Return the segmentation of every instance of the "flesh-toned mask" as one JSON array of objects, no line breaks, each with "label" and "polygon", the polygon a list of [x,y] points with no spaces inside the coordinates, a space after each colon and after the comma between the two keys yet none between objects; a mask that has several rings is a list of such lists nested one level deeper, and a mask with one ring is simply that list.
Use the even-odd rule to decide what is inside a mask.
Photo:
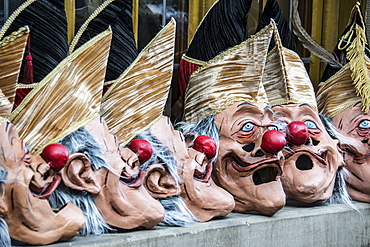
[{"label": "flesh-toned mask", "polygon": [[275,120],[285,132],[287,139],[287,146],[283,151],[285,159],[283,167],[283,174],[281,178],[288,199],[292,199],[304,203],[320,203],[330,198],[332,195],[338,168],[343,165],[343,159],[338,146],[338,141],[331,138],[326,129],[317,112],[311,108],[308,104],[288,104],[274,106],[273,109]]},{"label": "flesh-toned mask", "polygon": [[348,187],[348,191],[352,199],[365,202],[370,202],[370,124],[370,115],[364,113],[361,109],[362,105],[359,101],[338,114],[333,119],[333,124],[338,128],[341,133],[349,138],[351,145],[340,145],[344,152],[344,159],[346,164],[346,168],[350,173],[347,181]]},{"label": "flesh-toned mask", "polygon": [[[220,135],[219,153],[215,165],[215,169],[213,173],[213,177],[216,183],[233,195],[236,204],[235,211],[240,212],[256,211],[265,215],[273,215],[285,205],[285,194],[280,179],[282,172],[281,166],[283,161],[283,156],[280,151],[285,144],[285,139],[281,133],[275,130],[278,128],[273,124],[273,114],[271,108],[264,103],[258,103],[236,102],[216,115],[214,119]],[[261,141],[267,137],[273,137],[269,140]],[[265,149],[261,147],[265,145]]]},{"label": "flesh-toned mask", "polygon": [[24,142],[19,138],[18,133],[14,126],[6,120],[0,124],[1,148],[2,152],[0,165],[8,172],[4,186],[4,191],[0,191],[2,197],[0,200],[0,216],[8,223],[10,236],[14,239],[31,244],[40,245],[48,244],[63,239],[69,239],[75,236],[83,226],[84,222],[84,217],[80,209],[72,203],[68,203],[59,209],[52,209],[46,199],[57,187],[61,180],[57,173],[40,155],[32,156],[28,150]]},{"label": "flesh-toned mask", "polygon": [[[177,164],[177,169],[179,180],[177,184],[172,176],[168,172],[160,172],[162,168],[157,164],[150,165],[148,173],[149,177],[147,179],[150,184],[157,184],[156,188],[150,186],[154,197],[160,198],[177,195],[180,195],[188,208],[198,221],[203,222],[219,216],[225,216],[233,210],[234,206],[234,201],[231,195],[227,191],[216,185],[211,177],[213,166],[211,161],[216,154],[217,146],[213,139],[207,136],[199,136],[188,143],[186,142],[185,138],[181,132],[173,128],[172,124],[168,118],[163,116],[160,120],[155,123],[150,129],[151,134],[171,152]],[[161,180],[163,184],[172,184],[173,189],[164,191],[158,180]]]},{"label": "flesh-toned mask", "polygon": [[84,127],[94,138],[99,144],[105,162],[108,166],[93,169],[89,160],[86,155],[79,153],[72,154],[73,158],[62,171],[64,183],[71,188],[79,190],[86,190],[91,194],[98,209],[106,223],[117,228],[130,229],[138,227],[151,228],[158,224],[164,217],[164,209],[158,201],[151,197],[145,188],[142,184],[145,174],[140,169],[139,157],[129,148],[119,149],[119,144],[117,138],[108,132],[107,126],[102,117],[97,117]]}]

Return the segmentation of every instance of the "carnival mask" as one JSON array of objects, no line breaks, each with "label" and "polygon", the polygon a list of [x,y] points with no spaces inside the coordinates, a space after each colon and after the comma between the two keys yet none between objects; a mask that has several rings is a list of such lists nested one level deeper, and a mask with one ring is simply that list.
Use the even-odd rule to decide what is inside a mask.
[{"label": "carnival mask", "polygon": [[[285,205],[285,196],[280,179],[282,172],[281,166],[283,161],[283,157],[280,151],[285,144],[285,140],[280,139],[282,134],[276,131],[277,128],[273,123],[273,117],[272,110],[264,103],[258,103],[236,102],[215,116],[215,122],[220,134],[220,142],[219,153],[215,165],[215,169],[213,173],[213,177],[216,183],[225,189],[234,196],[236,206],[234,210],[238,212],[256,211],[265,215],[273,215]],[[262,140],[265,133],[275,130],[279,135],[270,142],[280,147],[276,150],[269,152],[262,148],[263,144]]]},{"label": "carnival mask", "polygon": [[137,227],[151,228],[159,223],[164,217],[164,210],[162,206],[158,201],[151,197],[147,191],[142,185],[144,177],[144,172],[139,170],[140,164],[138,156],[129,148],[119,149],[119,144],[117,138],[109,133],[103,118],[97,117],[84,127],[93,137],[98,142],[107,166],[96,169],[92,169],[90,161],[87,156],[81,153],[72,154],[73,157],[67,165],[63,172],[63,180],[66,185],[74,189],[88,191],[93,197],[95,203],[105,222],[112,226],[124,229],[131,229]]},{"label": "carnival mask", "polygon": [[228,192],[216,185],[211,177],[213,166],[211,161],[216,154],[216,144],[212,138],[205,136],[200,136],[194,140],[191,144],[187,143],[183,134],[179,131],[174,129],[168,117],[162,117],[159,121],[154,124],[150,129],[151,134],[163,145],[171,152],[177,164],[178,182],[161,166],[157,164],[150,165],[148,169],[147,184],[154,198],[162,198],[176,195],[180,195],[187,207],[195,217],[197,221],[204,222],[219,216],[225,216],[233,210],[234,206],[234,202],[232,197]]},{"label": "carnival mask", "polygon": [[39,155],[32,156],[24,143],[19,137],[15,127],[11,125],[7,120],[0,124],[2,159],[1,165],[8,173],[2,194],[2,206],[0,209],[1,217],[5,219],[9,227],[9,231],[12,238],[26,243],[40,245],[52,243],[60,239],[69,239],[75,236],[83,226],[84,222],[84,217],[80,209],[70,202],[58,209],[52,209],[46,199],[57,187],[60,182],[60,178],[57,174],[56,170]]},{"label": "carnival mask", "polygon": [[[286,105],[277,105],[272,108],[274,112],[275,121],[279,124],[286,133],[287,137],[287,146],[283,151],[285,159],[283,167],[283,174],[281,178],[288,199],[292,199],[306,203],[315,203],[329,199],[332,194],[338,168],[343,165],[342,160],[342,156],[338,148],[338,141],[331,138],[326,129],[317,112],[311,108],[308,104],[288,104]],[[299,128],[307,126],[306,130]],[[308,134],[301,134],[306,131]]]},{"label": "carnival mask", "polygon": [[370,148],[369,144],[370,130],[370,115],[364,113],[361,109],[362,105],[361,102],[357,102],[333,117],[333,124],[338,128],[341,133],[349,138],[351,145],[340,144],[344,152],[344,159],[346,164],[346,168],[350,173],[347,180],[348,186],[348,191],[350,195],[354,200],[366,202],[370,202],[370,183],[368,178],[370,177]]}]

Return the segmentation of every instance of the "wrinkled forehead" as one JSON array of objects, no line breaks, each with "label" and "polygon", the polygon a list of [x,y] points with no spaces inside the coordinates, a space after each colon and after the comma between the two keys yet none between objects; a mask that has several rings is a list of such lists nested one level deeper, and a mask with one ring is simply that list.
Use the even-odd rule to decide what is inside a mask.
[{"label": "wrinkled forehead", "polygon": [[273,118],[273,113],[271,109],[266,103],[262,103],[246,102],[240,101],[242,102],[237,102],[229,106],[216,115],[216,118],[223,118],[230,121],[243,117],[251,117],[256,119],[257,120],[269,119],[272,120]]},{"label": "wrinkled forehead", "polygon": [[102,146],[103,150],[101,151],[107,151],[118,150],[118,142],[116,137],[110,133],[106,124],[103,118],[102,117],[98,117],[89,122],[86,126],[85,124],[85,129],[91,134],[98,143]]},{"label": "wrinkled forehead", "polygon": [[283,105],[277,105],[272,107],[273,112],[275,117],[280,118],[278,117],[283,117],[288,118],[294,120],[299,120],[299,118],[305,116],[309,116],[319,120],[319,115],[310,105],[306,104],[287,104]]},{"label": "wrinkled forehead", "polygon": [[185,140],[183,134],[179,131],[174,129],[174,128],[169,118],[164,116],[152,126],[150,128],[150,132],[157,140],[168,148],[170,152],[176,153],[180,151],[180,150],[184,150],[186,149],[186,145]]}]

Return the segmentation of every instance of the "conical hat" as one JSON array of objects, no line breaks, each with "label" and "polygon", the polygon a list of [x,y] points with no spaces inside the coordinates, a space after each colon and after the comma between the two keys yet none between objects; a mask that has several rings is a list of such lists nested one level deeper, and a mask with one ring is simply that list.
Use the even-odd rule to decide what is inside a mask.
[{"label": "conical hat", "polygon": [[[18,79],[26,45],[28,37],[29,29],[28,27],[23,27],[14,32],[9,36],[4,37],[0,42],[0,88],[2,92],[11,104],[13,105],[14,101],[16,86]],[[9,116],[10,112],[9,113],[7,116]]]},{"label": "conical hat", "polygon": [[[57,66],[63,59],[67,57],[68,53],[67,18],[66,18],[64,0],[27,0],[14,11],[4,24],[0,31],[0,39],[5,36],[17,30],[21,27],[28,26],[30,30],[30,49],[33,59],[34,82],[39,82]],[[23,67],[19,78],[19,82],[22,82],[23,72]]]},{"label": "conical hat", "polygon": [[112,33],[110,29],[95,37],[66,58],[53,70],[33,89],[11,115],[10,120],[16,127],[20,133],[20,137],[28,144],[32,153],[36,154],[40,153],[45,146],[51,143],[57,142],[74,131],[83,126],[99,114],[103,84],[110,45]]},{"label": "conical hat", "polygon": [[274,34],[275,47],[269,52],[263,74],[263,84],[267,93],[268,99],[271,106],[290,103],[297,104],[308,104],[317,111],[317,104],[314,89],[312,83],[301,59],[295,52],[284,47],[281,42],[279,33],[276,31]]},{"label": "conical hat", "polygon": [[190,122],[196,122],[205,117],[218,113],[232,104],[238,101],[259,102],[268,102],[267,97],[262,84],[262,74],[265,64],[268,48],[273,32],[277,28],[273,21],[258,33],[235,47],[231,48],[220,54],[192,74],[190,78],[185,97],[185,121]]},{"label": "conical hat", "polygon": [[111,133],[117,136],[123,146],[131,140],[135,136],[155,123],[162,115],[170,87],[173,68],[175,37],[175,30],[176,24],[174,19],[171,20],[154,38],[142,51],[131,65],[127,69],[112,85],[104,95],[101,110],[101,116],[103,116]]},{"label": "conical hat", "polygon": [[339,57],[346,57],[347,63],[340,69],[335,69],[328,65],[324,72],[323,78],[327,80],[320,83],[317,93],[319,112],[329,117],[333,117],[351,105],[357,102],[362,102],[362,109],[366,114],[370,111],[370,60],[367,53],[365,54],[367,43],[365,31],[365,24],[363,20],[359,3],[356,4],[352,10],[349,22],[333,53]]}]

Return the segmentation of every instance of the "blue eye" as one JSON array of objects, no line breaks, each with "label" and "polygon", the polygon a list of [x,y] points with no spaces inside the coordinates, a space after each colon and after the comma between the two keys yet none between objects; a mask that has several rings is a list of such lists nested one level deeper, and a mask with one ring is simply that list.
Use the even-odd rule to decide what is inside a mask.
[{"label": "blue eye", "polygon": [[278,127],[273,125],[271,125],[266,128],[269,130],[278,130]]},{"label": "blue eye", "polygon": [[359,128],[368,129],[370,128],[370,121],[366,119],[367,120],[362,120],[359,124],[358,126]]},{"label": "blue eye", "polygon": [[304,122],[308,128],[309,129],[317,129],[317,126],[313,121],[307,120],[305,121]]},{"label": "blue eye", "polygon": [[283,130],[287,127],[288,123],[287,123],[284,121],[277,121],[276,123],[278,130],[282,131]]},{"label": "blue eye", "polygon": [[245,123],[241,129],[241,131],[246,132],[250,132],[252,129],[253,131],[253,129],[255,125],[253,123],[249,122],[246,123],[246,125]]}]

